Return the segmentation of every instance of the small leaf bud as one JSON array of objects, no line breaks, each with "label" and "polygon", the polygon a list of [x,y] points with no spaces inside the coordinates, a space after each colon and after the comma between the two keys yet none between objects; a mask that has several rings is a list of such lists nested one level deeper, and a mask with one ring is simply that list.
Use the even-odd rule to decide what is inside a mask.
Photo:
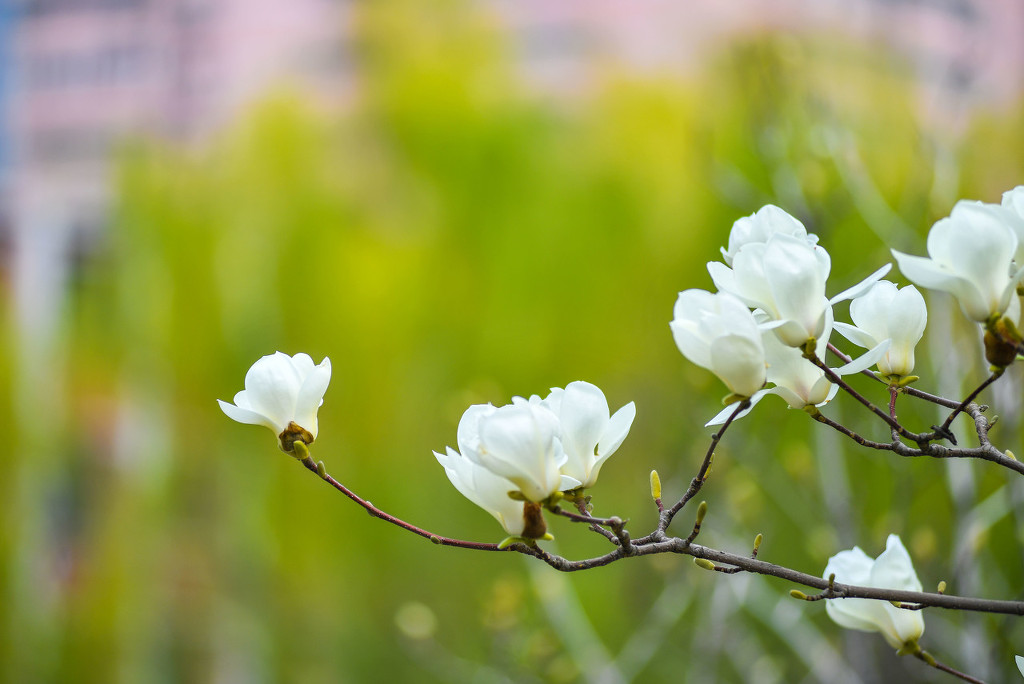
[{"label": "small leaf bud", "polygon": [[790,591],[790,597],[800,600],[807,600],[808,596],[803,592],[799,590],[794,589]]},{"label": "small leaf bud", "polygon": [[755,552],[759,550],[759,548],[763,541],[763,535],[760,533],[756,535],[754,542],[753,549]]},{"label": "small leaf bud", "polygon": [[694,558],[694,564],[703,569],[708,570],[715,570],[716,566],[713,562],[707,559],[701,558]]},{"label": "small leaf bud", "polygon": [[327,474],[325,466],[323,461],[317,461],[317,472],[319,476],[323,479],[327,479]]},{"label": "small leaf bud", "polygon": [[1006,450],[1005,453],[1006,457],[1012,460],[1017,460],[1014,454],[1011,450]]},{"label": "small leaf bud", "polygon": [[937,593],[942,594],[944,594],[947,587],[947,584],[945,580],[938,582]]},{"label": "small leaf bud", "polygon": [[696,514],[696,525],[701,525],[706,515],[708,508],[707,501],[702,501],[698,506]]},{"label": "small leaf bud", "polygon": [[655,499],[660,499],[662,495],[662,488],[659,473],[655,470],[651,470],[650,476],[651,496]]}]

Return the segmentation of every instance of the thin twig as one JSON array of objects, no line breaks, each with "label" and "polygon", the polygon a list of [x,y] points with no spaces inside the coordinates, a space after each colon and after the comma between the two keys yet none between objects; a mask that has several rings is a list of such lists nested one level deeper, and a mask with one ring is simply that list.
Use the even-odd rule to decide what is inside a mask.
[{"label": "thin twig", "polygon": [[478,550],[493,551],[503,551],[507,549],[500,549],[497,544],[466,541],[437,535],[402,520],[385,512],[357,495],[328,474],[320,472],[317,465],[307,453],[306,457],[298,461],[304,466],[333,487],[361,506],[372,516],[386,521],[440,545]]},{"label": "thin twig", "polygon": [[953,410],[943,423],[940,430],[948,430],[952,422],[959,413],[965,410],[968,405],[987,387],[998,379],[1003,375],[1005,369],[1000,368],[993,371],[991,375]]},{"label": "thin twig", "polygon": [[713,436],[697,474],[692,480],[686,492],[671,508],[663,512],[660,516],[658,531],[665,532],[675,516],[699,491],[707,477],[708,471],[714,456],[715,449],[728,428],[740,413],[747,409],[750,405],[749,399],[744,399],[738,403],[737,407],[720,428]]},{"label": "thin twig", "polygon": [[929,654],[923,651],[919,651],[913,654],[918,659],[935,668],[967,682],[974,684],[985,684],[985,682],[937,661]]},{"label": "thin twig", "polygon": [[926,434],[912,433],[891,417],[855,390],[847,383],[832,369],[813,353],[809,353],[804,356],[812,363],[824,372],[830,381],[837,385],[855,399],[879,417],[900,435],[914,442],[920,444],[928,441],[933,438]]}]

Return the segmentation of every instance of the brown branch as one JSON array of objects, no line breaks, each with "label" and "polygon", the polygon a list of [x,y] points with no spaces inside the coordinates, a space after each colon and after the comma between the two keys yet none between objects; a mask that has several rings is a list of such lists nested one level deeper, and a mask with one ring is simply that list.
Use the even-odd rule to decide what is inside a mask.
[{"label": "brown branch", "polygon": [[1004,373],[1004,369],[1000,368],[993,371],[991,375],[953,410],[943,423],[940,430],[948,430],[952,422],[959,413],[965,410],[970,403],[986,388],[1001,377]]},{"label": "brown branch", "polygon": [[974,684],[985,684],[985,682],[937,661],[931,655],[924,651],[920,650],[913,654],[916,658],[937,669],[967,682]]},{"label": "brown branch", "polygon": [[713,436],[697,474],[692,480],[686,492],[671,508],[662,512],[659,518],[658,531],[664,533],[667,529],[675,516],[700,490],[707,477],[714,455],[714,451],[726,431],[740,413],[750,406],[750,399],[744,399],[738,403],[736,408],[717,432]]},{"label": "brown branch", "polygon": [[[434,534],[389,514],[360,497],[322,470],[305,451],[305,458],[297,459],[302,465],[366,510],[372,516],[383,520],[415,534],[428,539],[432,542],[439,545],[487,551],[506,551],[497,544],[465,541]],[[296,442],[297,447],[302,442]]]}]

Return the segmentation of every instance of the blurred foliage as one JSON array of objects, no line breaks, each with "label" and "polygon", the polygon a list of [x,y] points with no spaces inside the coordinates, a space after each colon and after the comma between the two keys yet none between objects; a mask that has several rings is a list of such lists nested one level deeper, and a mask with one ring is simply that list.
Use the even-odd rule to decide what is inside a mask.
[{"label": "blurred foliage", "polygon": [[[837,38],[759,37],[727,47],[693,79],[608,69],[585,94],[555,102],[531,89],[514,67],[507,36],[486,15],[454,1],[428,10],[413,2],[358,3],[354,58],[361,88],[344,113],[326,116],[286,93],[269,100],[198,152],[146,141],[124,150],[118,211],[102,252],[82,267],[45,374],[61,392],[47,396],[29,369],[0,362],[0,411],[10,419],[17,446],[0,464],[0,678],[10,682],[685,681],[689,682],[932,681],[932,673],[916,662],[896,658],[878,636],[844,632],[827,620],[822,605],[792,602],[785,582],[702,572],[684,558],[647,558],[567,577],[516,557],[440,548],[365,515],[276,450],[270,433],[229,423],[213,400],[232,398],[252,361],[275,350],[331,357],[334,369],[314,453],[338,479],[386,510],[442,534],[497,542],[502,530],[451,487],[429,452],[453,444],[458,418],[471,402],[497,403],[585,378],[604,388],[613,409],[634,399],[639,413],[631,435],[593,490],[596,513],[627,516],[636,535],[654,526],[647,473],[657,467],[669,498],[681,494],[708,444],[707,421],[726,389],[678,354],[667,326],[678,290],[712,286],[705,272],[735,219],[773,201],[803,220],[833,255],[832,295],[888,261],[888,246],[922,254],[924,232],[962,196],[992,201],[1023,178],[1021,111],[988,116],[959,138],[930,134],[919,118],[910,78],[886,53]],[[721,445],[705,495],[711,507],[701,539],[740,552],[763,532],[762,558],[816,574],[831,554],[857,543],[876,556],[890,531],[904,535],[927,589],[945,578],[954,593],[1022,599],[1022,490],[1012,476],[981,464],[908,461],[857,449],[768,399]],[[1009,678],[1024,629],[1007,618],[928,612],[927,649],[981,677]],[[984,367],[970,362],[976,341],[947,300],[933,298],[931,352],[921,352],[922,389],[957,393],[984,376]],[[559,551],[571,556],[600,554],[604,540],[553,520]],[[853,403],[840,398],[827,412],[874,434]],[[1020,411],[1018,371],[997,404],[1000,414]],[[900,412],[912,425],[929,426],[938,415],[905,404]],[[998,442],[1023,454],[1015,416]]]}]

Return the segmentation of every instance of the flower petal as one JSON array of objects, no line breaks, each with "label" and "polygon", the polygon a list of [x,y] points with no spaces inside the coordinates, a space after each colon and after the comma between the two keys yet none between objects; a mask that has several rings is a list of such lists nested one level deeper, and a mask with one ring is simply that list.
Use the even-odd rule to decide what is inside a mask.
[{"label": "flower petal", "polygon": [[225,414],[231,419],[244,424],[262,425],[273,430],[277,430],[276,424],[264,415],[250,409],[241,407],[225,402],[221,400],[217,400],[220,407]]},{"label": "flower petal", "polygon": [[885,354],[888,350],[891,344],[891,339],[885,339],[874,347],[857,358],[834,370],[839,376],[858,373],[876,364]]},{"label": "flower petal", "polygon": [[[298,392],[294,410],[294,421],[299,425],[309,431],[315,439],[318,432],[318,425],[317,412],[323,402],[323,398],[331,379],[331,362],[326,356],[319,365],[306,367],[304,363],[302,367],[306,369],[307,374]],[[312,364],[311,358],[308,363]]]},{"label": "flower petal", "polygon": [[841,292],[829,300],[830,304],[834,305],[837,303],[858,297],[869,289],[890,271],[893,264],[887,263],[863,280],[855,285]]},{"label": "flower petal", "polygon": [[834,322],[834,329],[851,342],[856,345],[869,350],[877,344],[877,340],[869,333],[856,326],[840,322]]}]

